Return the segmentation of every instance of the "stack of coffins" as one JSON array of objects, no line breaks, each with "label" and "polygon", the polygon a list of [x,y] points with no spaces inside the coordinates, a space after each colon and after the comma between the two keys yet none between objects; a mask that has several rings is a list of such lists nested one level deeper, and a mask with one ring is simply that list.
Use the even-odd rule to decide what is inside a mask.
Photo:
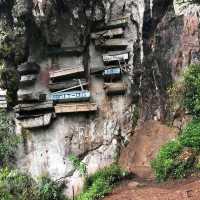
[{"label": "stack of coffins", "polygon": [[63,113],[84,112],[89,112],[98,110],[96,104],[90,102],[91,95],[89,90],[87,89],[88,87],[88,83],[86,79],[84,78],[85,72],[84,74],[84,69],[81,65],[77,67],[73,67],[73,68],[66,67],[62,69],[50,72],[50,79],[49,88],[52,92],[49,96],[48,94],[48,99],[53,101],[55,105],[55,112],[58,114]]},{"label": "stack of coffins", "polygon": [[20,85],[21,87],[25,87],[33,85],[34,83],[37,79],[37,74],[38,74],[40,70],[40,66],[37,64],[33,62],[27,62],[25,63],[24,63],[18,66],[18,69],[17,69],[21,77],[20,80]]},{"label": "stack of coffins", "polygon": [[[46,99],[46,95],[45,93],[37,92],[32,92],[29,90],[19,90],[18,95],[18,104],[14,109],[16,114],[16,118],[19,122],[23,128],[31,129],[34,128],[44,127],[49,125],[53,116],[53,102],[51,101],[47,101]],[[38,74],[40,70],[40,66],[37,64],[33,62],[27,62],[18,66],[18,71],[21,77],[20,82],[20,87],[25,88],[33,85],[37,78]]]},{"label": "stack of coffins", "polygon": [[129,59],[129,50],[125,50],[128,46],[128,42],[124,37],[125,26],[126,27],[128,23],[128,17],[121,17],[121,18],[114,20],[112,20],[106,24],[101,24],[96,27],[96,29],[100,31],[91,34],[91,39],[95,40],[95,46],[99,48],[107,51],[108,50],[112,50],[103,55],[103,61],[105,66],[92,68],[90,72],[92,74],[99,75],[104,77],[105,85],[104,84],[105,91],[107,95],[122,94],[126,92],[128,87],[125,83],[121,81],[124,68],[124,66],[128,64],[127,63]]},{"label": "stack of coffins", "polygon": [[6,95],[6,90],[4,90],[0,89],[0,108],[7,108],[7,104]]}]

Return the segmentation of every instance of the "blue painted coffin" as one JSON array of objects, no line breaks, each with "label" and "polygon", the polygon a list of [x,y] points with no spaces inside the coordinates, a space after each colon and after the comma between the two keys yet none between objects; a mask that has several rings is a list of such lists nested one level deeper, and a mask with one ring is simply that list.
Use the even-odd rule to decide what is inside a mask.
[{"label": "blue painted coffin", "polygon": [[52,100],[58,102],[73,102],[84,101],[88,101],[90,99],[91,95],[89,91],[87,90],[83,90],[85,91],[75,91],[65,92],[61,92],[53,93],[49,95],[49,100]]},{"label": "blue painted coffin", "polygon": [[103,76],[107,77],[111,77],[114,76],[112,77],[119,76],[121,75],[121,70],[118,66],[117,68],[113,68],[105,69],[103,73]]}]

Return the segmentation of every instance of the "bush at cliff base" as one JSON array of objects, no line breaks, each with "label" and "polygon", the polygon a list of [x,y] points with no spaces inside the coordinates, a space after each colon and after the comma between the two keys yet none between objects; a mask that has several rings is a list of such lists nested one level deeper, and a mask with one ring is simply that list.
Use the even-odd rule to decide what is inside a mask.
[{"label": "bush at cliff base", "polygon": [[151,165],[154,171],[156,177],[159,182],[164,181],[171,178],[183,178],[197,170],[199,170],[199,164],[200,164],[197,158],[200,156],[200,120],[196,119],[189,123],[186,127],[181,133],[179,137],[175,140],[169,142],[162,147],[156,157],[152,162]]},{"label": "bush at cliff base", "polygon": [[0,170],[0,199],[3,200],[66,200],[66,199],[63,194],[63,189],[62,185],[58,184],[47,177],[42,177],[37,184],[35,181],[32,177],[24,173],[22,173],[17,170],[10,170],[6,168]]},{"label": "bush at cliff base", "polygon": [[195,116],[200,116],[200,65],[194,64],[195,65],[190,65],[184,74],[184,85],[185,89],[183,97],[184,105],[185,107],[190,113],[191,114]]},{"label": "bush at cliff base", "polygon": [[110,193],[115,185],[122,179],[126,177],[127,177],[128,174],[126,172],[122,171],[118,165],[114,164],[113,164],[109,167],[107,167],[97,172],[93,175],[87,178],[86,178],[84,190],[80,195],[76,197],[76,200],[95,200],[103,198],[106,194]]}]

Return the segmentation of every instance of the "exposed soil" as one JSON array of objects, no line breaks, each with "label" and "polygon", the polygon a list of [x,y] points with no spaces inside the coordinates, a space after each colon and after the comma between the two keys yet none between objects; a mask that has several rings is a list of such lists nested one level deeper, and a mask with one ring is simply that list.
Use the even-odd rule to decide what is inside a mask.
[{"label": "exposed soil", "polygon": [[137,178],[133,180],[127,181],[122,182],[118,187],[116,187],[112,193],[103,200],[187,200],[200,200],[200,179],[194,178],[190,178],[186,180],[175,181],[159,184],[155,182],[153,174],[150,165],[150,161],[153,159],[160,148],[160,146],[164,144],[169,140],[175,138],[178,133],[179,132],[175,129],[170,128],[158,122],[150,121],[145,123],[142,127],[137,130],[135,135],[132,138],[129,144],[123,151],[120,158],[120,164],[122,167],[135,174]]},{"label": "exposed soil", "polygon": [[150,162],[156,155],[162,145],[166,143],[168,141],[175,138],[178,134],[178,130],[167,126],[155,121],[148,121],[143,124],[142,127],[137,129],[135,134],[132,137],[129,144],[128,145],[122,152],[119,161],[120,165],[126,170],[135,174],[139,177],[145,179],[153,179],[154,177],[151,169]]},{"label": "exposed soil", "polygon": [[170,182],[163,184],[158,184],[150,182],[137,182],[131,181],[122,183],[119,187],[115,188],[113,192],[107,197],[103,200],[200,200],[200,180],[194,179],[188,179],[190,180],[186,180]]}]

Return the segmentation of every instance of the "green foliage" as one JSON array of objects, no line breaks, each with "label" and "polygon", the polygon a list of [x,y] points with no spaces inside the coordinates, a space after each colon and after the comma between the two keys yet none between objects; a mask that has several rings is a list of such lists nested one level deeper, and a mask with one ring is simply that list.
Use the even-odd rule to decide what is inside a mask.
[{"label": "green foliage", "polygon": [[1,110],[0,113],[0,163],[1,167],[3,165],[9,164],[9,162],[13,161],[14,155],[17,148],[17,146],[19,142],[20,141],[18,136],[15,135],[14,128],[14,124],[6,113],[5,111]]},{"label": "green foliage", "polygon": [[38,186],[39,198],[41,200],[64,200],[65,198],[63,194],[63,185],[61,184],[59,184],[47,177],[43,177],[40,179],[39,188]]},{"label": "green foliage", "polygon": [[181,144],[177,141],[171,141],[165,145],[160,149],[159,153],[156,158],[152,161],[151,165],[154,171],[158,181],[164,181],[168,178],[175,167],[175,159],[181,152],[183,148]]},{"label": "green foliage", "polygon": [[107,194],[112,191],[113,187],[123,178],[127,176],[127,173],[123,172],[120,168],[120,167],[115,164],[113,164],[109,167],[107,167],[101,170],[100,170],[93,175],[87,178],[85,182],[85,185],[83,193],[76,197],[76,200],[96,200],[102,198]]},{"label": "green foliage", "polygon": [[198,150],[199,152],[200,150],[200,121],[196,120],[192,120],[194,121],[190,122],[182,132],[182,133],[179,139],[181,144],[182,145],[186,147],[191,147]]},{"label": "green foliage", "polygon": [[184,83],[185,87],[184,100],[184,105],[188,110],[192,114],[198,116],[200,115],[200,65],[194,64],[196,65],[190,65],[184,75]]},{"label": "green foliage", "polygon": [[81,159],[78,158],[74,155],[69,155],[69,157],[68,157],[72,164],[76,171],[77,169],[82,177],[83,176],[87,175],[87,167],[85,163],[79,160]]},{"label": "green foliage", "polygon": [[16,170],[13,170],[11,171],[6,168],[0,170],[0,195],[1,199],[9,200],[40,200],[38,199],[37,199],[36,190],[36,184],[32,178],[31,177]]}]

